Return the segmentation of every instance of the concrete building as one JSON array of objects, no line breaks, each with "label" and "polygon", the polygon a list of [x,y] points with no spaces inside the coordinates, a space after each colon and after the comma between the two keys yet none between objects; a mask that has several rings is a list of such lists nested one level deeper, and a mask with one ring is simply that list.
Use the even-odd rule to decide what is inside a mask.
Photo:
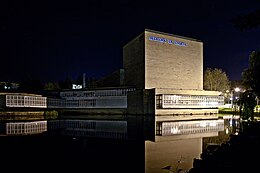
[{"label": "concrete building", "polygon": [[4,110],[4,109],[11,108],[47,108],[47,97],[42,97],[44,96],[36,94],[20,93],[0,93],[0,108]]},{"label": "concrete building", "polygon": [[38,94],[20,93],[0,93],[0,120],[1,118],[0,125],[0,135],[21,135],[41,133],[47,131],[47,120],[43,120],[44,118],[44,112],[47,107],[47,97],[43,97],[43,96]]},{"label": "concrete building", "polygon": [[[123,48],[123,64],[125,72],[125,85],[136,87],[136,92],[130,93],[128,100],[129,105],[128,110],[129,113],[144,114],[167,115],[176,115],[213,114],[218,113],[218,107],[224,103],[224,98],[220,96],[221,92],[209,91],[203,91],[203,45],[202,41],[170,34],[146,29],[144,32],[125,45]],[[212,115],[207,117],[208,118],[216,118],[216,116]],[[199,118],[205,118],[204,116]]]},{"label": "concrete building", "polygon": [[[126,109],[127,107],[127,98],[128,92],[134,91],[135,89],[136,88],[122,87],[101,87],[103,88],[87,89],[75,89],[60,91],[59,93],[59,97],[57,98],[48,98],[48,108],[67,108],[80,109],[78,108],[85,109]],[[122,113],[124,112],[119,112]]]},{"label": "concrete building", "polygon": [[135,38],[123,47],[123,64],[125,71],[125,79],[126,85],[130,86],[133,85],[140,89],[165,88],[188,90],[203,90],[203,43],[198,40],[182,37],[150,30],[144,30],[146,31]]},{"label": "concrete building", "polygon": [[60,92],[60,99],[48,99],[48,107],[73,108],[89,109],[88,111],[93,113],[106,112],[110,109],[121,109],[120,113],[126,114],[155,115],[157,119],[168,120],[169,116],[173,119],[179,120],[188,119],[200,119],[217,118],[218,107],[224,104],[224,98],[220,96],[220,92],[203,90],[203,43],[199,40],[174,35],[146,29],[143,33],[139,35],[123,47],[123,68],[108,75],[97,81],[98,87],[90,89],[69,90]]}]

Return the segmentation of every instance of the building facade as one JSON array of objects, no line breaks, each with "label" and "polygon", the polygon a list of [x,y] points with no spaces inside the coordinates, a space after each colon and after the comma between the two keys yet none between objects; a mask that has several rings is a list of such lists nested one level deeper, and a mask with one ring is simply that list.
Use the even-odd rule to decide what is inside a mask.
[{"label": "building facade", "polygon": [[[148,114],[153,113],[157,115],[174,115],[187,114],[191,115],[198,114],[213,114],[218,113],[218,107],[224,104],[224,98],[220,96],[221,92],[209,91],[203,90],[203,43],[199,40],[146,29],[144,32],[125,45],[123,48],[123,64],[125,72],[125,84],[129,86],[133,86],[137,89],[136,93],[131,94],[129,98],[129,113]],[[139,103],[130,104],[137,98],[139,98]],[[212,115],[206,118],[216,118],[217,117]],[[205,118],[204,116],[199,118]]]},{"label": "building facade", "polygon": [[[59,99],[48,98],[48,107],[53,108],[57,107],[62,108],[74,108],[107,109],[114,108],[125,109],[127,114],[148,114],[160,116],[177,115],[176,117],[183,119],[180,115],[204,115],[199,117],[188,117],[188,119],[193,118],[216,118],[218,115],[211,115],[218,113],[218,107],[224,104],[224,99],[220,92],[203,90],[203,43],[199,40],[146,29],[143,33],[139,35],[123,47],[123,68],[106,77],[99,81],[99,87],[91,89],[69,90],[61,91]],[[207,117],[204,114],[211,114]]]},{"label": "building facade", "polygon": [[0,120],[1,118],[0,125],[0,135],[24,135],[40,133],[47,131],[47,120],[43,120],[44,118],[44,112],[47,107],[47,97],[42,97],[44,96],[36,94],[20,93],[0,93]]},{"label": "building facade", "polygon": [[47,97],[44,97],[40,95],[23,93],[0,93],[0,107],[5,108],[11,107],[18,108],[47,108]]},{"label": "building facade", "polygon": [[48,98],[48,108],[81,108],[102,109],[107,108],[113,109],[111,108],[120,109],[126,109],[127,107],[127,93],[135,90],[134,88],[126,87],[116,87],[110,88],[106,87],[106,88],[87,89],[77,90],[68,90],[60,91],[59,96],[59,98]]},{"label": "building facade", "polygon": [[135,86],[140,89],[162,88],[166,88],[188,90],[203,90],[203,43],[198,40],[173,35],[149,30],[145,30],[144,32],[135,38],[123,47],[123,63],[125,71],[125,75],[126,85]]}]

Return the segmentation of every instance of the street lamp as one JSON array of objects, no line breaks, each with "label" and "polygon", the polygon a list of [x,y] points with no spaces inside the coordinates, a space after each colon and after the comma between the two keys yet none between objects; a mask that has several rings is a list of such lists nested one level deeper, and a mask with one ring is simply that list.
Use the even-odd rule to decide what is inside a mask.
[{"label": "street lamp", "polygon": [[234,88],[231,92],[231,99],[230,97],[231,101],[231,108],[233,111],[234,105],[234,98],[236,101],[239,97],[238,96],[234,97],[235,93],[236,93],[240,92],[240,88],[238,87]]},{"label": "street lamp", "polygon": [[235,92],[239,92],[240,90],[241,89],[237,87],[233,90],[235,90]]}]

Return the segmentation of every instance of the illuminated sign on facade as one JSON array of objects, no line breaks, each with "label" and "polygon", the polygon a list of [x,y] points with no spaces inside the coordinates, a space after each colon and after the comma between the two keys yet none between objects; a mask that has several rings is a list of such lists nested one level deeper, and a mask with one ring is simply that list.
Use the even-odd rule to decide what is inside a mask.
[{"label": "illuminated sign on facade", "polygon": [[160,42],[163,43],[173,44],[179,46],[187,46],[187,44],[186,43],[174,40],[170,40],[170,39],[163,38],[152,36],[151,37],[150,35],[149,40],[154,41]]},{"label": "illuminated sign on facade", "polygon": [[72,84],[72,89],[82,89],[82,85],[80,85]]}]

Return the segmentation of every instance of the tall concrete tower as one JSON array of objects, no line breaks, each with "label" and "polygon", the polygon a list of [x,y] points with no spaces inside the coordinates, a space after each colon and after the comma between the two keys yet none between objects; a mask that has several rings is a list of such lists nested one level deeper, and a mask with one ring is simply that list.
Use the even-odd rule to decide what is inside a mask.
[{"label": "tall concrete tower", "polygon": [[203,90],[203,43],[199,40],[188,38],[146,29],[146,30],[123,47],[123,63],[125,71],[125,77],[126,85],[134,86],[140,89],[163,88],[180,89]]}]

